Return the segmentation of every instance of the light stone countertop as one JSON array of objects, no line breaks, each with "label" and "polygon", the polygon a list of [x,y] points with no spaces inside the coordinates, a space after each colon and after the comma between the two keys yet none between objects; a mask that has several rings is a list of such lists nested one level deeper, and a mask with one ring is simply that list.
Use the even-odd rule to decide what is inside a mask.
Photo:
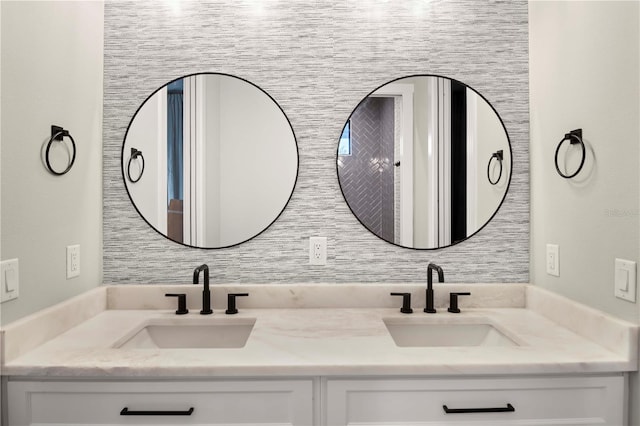
[{"label": "light stone countertop", "polygon": [[[593,373],[617,373],[637,370],[637,326],[610,317],[532,286],[509,287],[506,302],[492,302],[495,307],[481,308],[460,300],[462,314],[451,314],[442,306],[435,316],[423,313],[419,303],[414,303],[414,315],[401,314],[397,308],[381,307],[283,307],[255,308],[239,300],[239,315],[226,315],[214,304],[215,315],[199,316],[197,306],[189,306],[191,312],[183,316],[176,316],[173,310],[147,306],[143,309],[122,308],[117,301],[101,302],[123,292],[160,292],[156,289],[121,286],[99,289],[30,320],[25,320],[3,331],[5,361],[2,374],[6,376],[61,377],[239,377],[290,376],[471,375]],[[234,321],[248,318],[256,321],[246,345],[241,348],[196,349],[124,349],[113,347],[148,321],[160,319],[186,321]],[[490,323],[519,346],[435,347],[398,347],[382,321],[387,318],[408,322],[437,322]],[[88,317],[40,343],[18,350],[7,346],[25,345],[25,336],[48,319],[81,306],[95,306],[81,315]],[[483,289],[469,285],[481,301]],[[571,319],[553,318],[562,309]],[[400,298],[388,298],[383,300],[391,299],[392,307],[400,304]],[[305,287],[304,293],[316,291],[313,287]],[[269,305],[267,296],[260,296],[264,304]],[[501,307],[501,303],[520,307]],[[158,303],[169,303],[160,297]]]}]

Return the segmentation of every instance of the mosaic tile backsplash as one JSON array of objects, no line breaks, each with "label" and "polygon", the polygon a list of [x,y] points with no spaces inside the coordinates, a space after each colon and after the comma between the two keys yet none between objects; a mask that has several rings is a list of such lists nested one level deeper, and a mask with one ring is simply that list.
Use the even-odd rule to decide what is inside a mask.
[{"label": "mosaic tile backsplash", "polygon": [[[220,0],[212,1],[107,1],[105,5],[104,113],[104,283],[190,283],[193,267],[205,262],[211,267],[211,283],[424,282],[429,261],[443,265],[447,282],[528,282],[529,264],[529,166],[528,30],[527,1],[423,0],[382,1],[376,0],[342,1],[302,0]],[[211,250],[186,248],[159,235],[137,214],[125,190],[120,164],[122,144],[130,119],[147,96],[158,87],[182,75],[205,71],[226,73],[247,79],[269,93],[283,109],[295,130],[299,152],[299,175],[293,196],[279,219],[263,233],[242,245],[224,249]],[[496,109],[507,127],[513,150],[513,173],[508,195],[494,219],[474,237],[454,246],[436,250],[411,250],[389,244],[367,231],[351,213],[341,194],[336,171],[337,144],[345,122],[360,100],[375,88],[395,78],[416,74],[437,74],[460,80],[480,92]],[[327,266],[308,266],[308,239],[311,235],[328,237]]]}]

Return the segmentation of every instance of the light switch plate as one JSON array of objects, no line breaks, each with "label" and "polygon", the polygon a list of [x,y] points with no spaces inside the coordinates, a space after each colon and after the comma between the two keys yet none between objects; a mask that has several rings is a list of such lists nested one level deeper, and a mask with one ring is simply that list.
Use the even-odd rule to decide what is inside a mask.
[{"label": "light switch plate", "polygon": [[615,261],[614,284],[614,293],[616,297],[632,302],[636,302],[636,262],[616,258]]},{"label": "light switch plate", "polygon": [[19,263],[18,259],[11,259],[0,262],[0,303],[18,298],[19,294]]}]

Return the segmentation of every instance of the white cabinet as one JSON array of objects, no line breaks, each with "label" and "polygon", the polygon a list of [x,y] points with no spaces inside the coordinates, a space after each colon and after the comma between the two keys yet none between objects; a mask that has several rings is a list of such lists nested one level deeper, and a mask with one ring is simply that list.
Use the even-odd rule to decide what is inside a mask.
[{"label": "white cabinet", "polygon": [[[373,425],[438,425],[442,424],[465,425],[623,425],[625,421],[625,376],[619,376],[478,378],[416,379],[330,379],[326,381],[325,424],[331,426],[360,424]],[[444,406],[453,413],[445,412]],[[492,413],[491,409],[503,410]]]},{"label": "white cabinet", "polygon": [[9,426],[44,425],[251,425],[313,425],[313,381],[309,379],[294,380],[174,381],[90,381],[8,381]]},{"label": "white cabinet", "polygon": [[621,375],[530,376],[414,378],[370,378],[352,377],[318,378],[157,381],[140,379],[109,381],[56,380],[36,381],[9,380],[7,385],[9,417],[8,426],[49,425],[266,425],[308,425],[319,424],[327,426],[352,425],[501,425],[596,425],[619,426],[625,425],[626,377]]}]

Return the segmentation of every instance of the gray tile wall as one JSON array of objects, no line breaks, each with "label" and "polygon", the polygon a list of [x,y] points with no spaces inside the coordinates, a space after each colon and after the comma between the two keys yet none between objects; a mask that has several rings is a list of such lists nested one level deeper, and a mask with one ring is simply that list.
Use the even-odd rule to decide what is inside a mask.
[{"label": "gray tile wall", "polygon": [[352,155],[340,157],[338,169],[339,183],[345,198],[349,203],[349,207],[366,228],[387,241],[394,241],[394,178],[392,166],[394,159],[394,98],[374,98],[365,99],[351,115],[350,122]]},{"label": "gray tile wall", "polygon": [[[212,270],[212,282],[292,283],[299,282],[386,282],[425,281],[427,262],[442,264],[448,282],[527,282],[529,266],[528,103],[528,30],[526,1],[424,0],[379,1],[375,0],[347,1],[295,0],[260,2],[244,0],[181,2],[181,11],[174,11],[168,2],[146,1],[107,1],[105,7],[104,110],[104,283],[189,283],[194,266],[207,262]],[[129,122],[138,107],[154,89],[183,74],[204,71],[229,73],[252,81],[270,94],[285,111],[295,131],[299,149],[299,176],[292,199],[279,220],[258,237],[238,247],[215,250],[190,249],[172,242],[156,233],[136,214],[124,187],[120,165],[122,141]],[[514,170],[510,189],[504,204],[492,222],[471,239],[453,247],[429,251],[404,249],[384,242],[364,229],[351,213],[341,196],[336,173],[336,149],[342,126],[359,101],[373,89],[394,78],[421,73],[439,74],[460,80],[482,93],[502,116],[512,141]],[[308,236],[328,236],[328,265],[312,267],[308,265]]]}]

